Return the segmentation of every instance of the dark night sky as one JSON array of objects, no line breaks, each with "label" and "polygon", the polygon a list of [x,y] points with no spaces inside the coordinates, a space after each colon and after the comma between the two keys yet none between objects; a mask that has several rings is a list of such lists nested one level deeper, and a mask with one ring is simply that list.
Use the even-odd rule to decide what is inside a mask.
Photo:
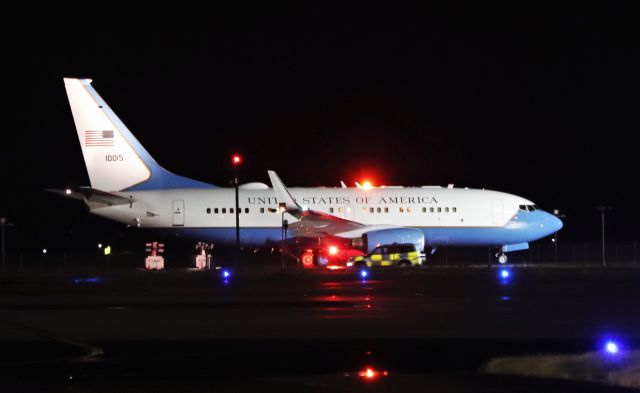
[{"label": "dark night sky", "polygon": [[93,226],[112,232],[118,227],[89,215],[82,207],[43,192],[43,188],[89,184],[61,77],[91,77],[97,90],[162,166],[176,173],[220,185],[229,182],[229,154],[237,150],[247,157],[242,176],[246,181],[268,181],[266,169],[276,169],[289,186],[337,185],[370,176],[378,183],[412,185],[455,183],[459,186],[495,189],[527,197],[548,210],[559,208],[569,216],[563,235],[577,240],[598,238],[599,218],[594,206],[605,203],[613,206],[611,231],[618,239],[637,240],[640,215],[637,202],[640,57],[637,22],[630,9],[555,10],[464,10],[406,9],[256,8],[247,5],[204,12],[185,7],[147,13],[137,10],[102,13],[103,17],[77,16],[26,18],[23,28],[11,31],[4,58],[12,70],[6,74],[9,126],[2,131],[1,164],[2,197],[0,211],[17,224],[16,237],[45,240]]}]

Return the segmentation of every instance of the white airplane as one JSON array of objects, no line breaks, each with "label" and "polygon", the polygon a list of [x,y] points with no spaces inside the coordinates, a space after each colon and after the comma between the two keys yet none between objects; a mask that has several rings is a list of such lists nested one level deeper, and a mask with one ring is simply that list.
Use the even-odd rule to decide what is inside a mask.
[{"label": "white airplane", "polygon": [[496,246],[498,261],[507,262],[506,252],[527,249],[529,243],[561,230],[562,223],[557,217],[537,208],[533,202],[515,195],[487,190],[433,187],[362,187],[318,188],[287,188],[274,171],[267,171],[273,188],[261,183],[250,183],[239,186],[239,209],[235,212],[235,189],[216,186],[173,174],[158,164],[93,88],[90,79],[76,79],[64,78],[64,82],[88,173],[91,186],[56,192],[84,201],[92,213],[124,224],[168,232],[197,240],[213,241],[218,244],[235,244],[235,219],[239,216],[241,245],[257,247],[265,246],[281,241],[283,218],[289,222],[288,238],[316,239],[330,237],[351,241],[354,248],[370,251],[378,245],[398,243],[412,243],[422,250],[444,246]]}]

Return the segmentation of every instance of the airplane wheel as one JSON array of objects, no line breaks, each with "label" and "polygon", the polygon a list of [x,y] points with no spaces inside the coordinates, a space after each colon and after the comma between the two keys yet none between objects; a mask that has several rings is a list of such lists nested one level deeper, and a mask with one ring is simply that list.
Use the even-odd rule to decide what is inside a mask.
[{"label": "airplane wheel", "polygon": [[498,256],[498,262],[501,264],[505,264],[508,260],[508,258],[506,254],[502,253],[501,252]]}]

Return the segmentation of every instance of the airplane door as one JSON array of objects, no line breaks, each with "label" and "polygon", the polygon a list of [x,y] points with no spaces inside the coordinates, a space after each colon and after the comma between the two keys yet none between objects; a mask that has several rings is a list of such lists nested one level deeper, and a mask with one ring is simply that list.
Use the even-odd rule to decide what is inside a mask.
[{"label": "airplane door", "polygon": [[503,201],[500,199],[492,199],[492,223],[495,224],[502,224],[503,222]]},{"label": "airplane door", "polygon": [[184,201],[182,200],[173,200],[173,226],[184,226]]}]

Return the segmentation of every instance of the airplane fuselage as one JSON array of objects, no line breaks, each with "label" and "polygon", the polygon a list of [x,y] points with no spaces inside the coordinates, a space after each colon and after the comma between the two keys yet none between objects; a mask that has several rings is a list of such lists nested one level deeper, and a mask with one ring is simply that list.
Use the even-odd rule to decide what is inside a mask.
[{"label": "airplane fuselage", "polygon": [[[560,224],[555,217],[541,210],[525,211],[521,206],[533,206],[532,202],[511,194],[486,190],[431,187],[417,187],[397,188],[369,188],[288,188],[293,197],[303,207],[367,225],[394,225],[421,229],[425,235],[425,244],[432,247],[449,245],[490,246],[531,242],[555,232]],[[233,244],[235,240],[235,189],[216,188],[212,189],[185,189],[120,192],[116,194],[135,201],[131,204],[91,208],[92,213],[127,224],[161,230],[201,240],[208,240],[222,244]],[[278,202],[272,188],[260,189],[239,189],[241,241],[242,245],[261,246],[280,239],[283,215],[277,211]],[[296,222],[295,218],[286,212],[283,217],[290,223]]]}]

